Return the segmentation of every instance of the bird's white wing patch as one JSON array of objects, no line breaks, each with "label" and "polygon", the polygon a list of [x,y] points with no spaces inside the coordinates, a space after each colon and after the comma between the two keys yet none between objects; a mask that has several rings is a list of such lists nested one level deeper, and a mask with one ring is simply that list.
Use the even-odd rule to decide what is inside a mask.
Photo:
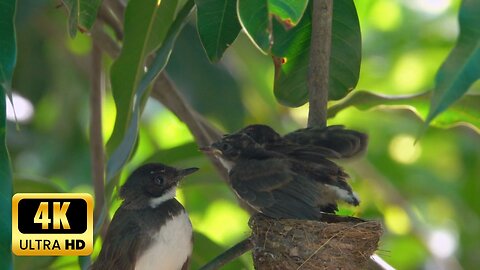
[{"label": "bird's white wing patch", "polygon": [[350,193],[346,190],[340,188],[336,186],[326,184],[325,187],[326,186],[333,190],[335,192],[339,199],[340,199],[346,202],[353,203],[355,199],[356,200],[359,202],[360,202],[360,200],[357,194],[353,192],[354,193]]},{"label": "bird's white wing patch", "polygon": [[135,266],[135,270],[150,270],[155,269],[180,270],[187,259],[191,255],[192,249],[192,227],[186,211],[182,211],[179,215],[173,217],[173,219],[168,220],[154,236],[154,241],[148,249],[137,261]]},{"label": "bird's white wing patch", "polygon": [[233,167],[235,165],[234,162],[227,160],[221,157],[218,157],[218,159],[222,165],[223,165],[225,169],[226,168],[229,173],[230,171]]},{"label": "bird's white wing patch", "polygon": [[174,198],[176,195],[176,186],[173,186],[162,195],[162,196],[150,199],[149,205],[151,206],[149,207],[155,208],[164,202]]}]

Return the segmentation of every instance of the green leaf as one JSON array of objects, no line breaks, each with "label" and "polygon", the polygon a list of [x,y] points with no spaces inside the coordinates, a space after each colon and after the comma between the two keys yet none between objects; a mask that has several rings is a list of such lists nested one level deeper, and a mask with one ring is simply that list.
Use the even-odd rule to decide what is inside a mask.
[{"label": "green leaf", "polygon": [[[135,82],[133,95],[128,101],[128,106],[131,110],[126,110],[125,117],[122,125],[127,128],[118,146],[114,151],[109,160],[107,166],[107,182],[111,185],[110,181],[115,177],[128,160],[135,144],[138,133],[139,120],[142,108],[142,104],[141,100],[148,95],[148,87],[158,74],[163,70],[167,63],[177,37],[180,31],[187,21],[187,18],[191,11],[194,5],[193,0],[189,0],[183,7],[177,15],[176,19],[171,25],[160,48],[155,53],[155,57],[149,67],[147,72],[143,74],[142,70],[138,71],[142,76],[140,82]],[[118,118],[118,108],[117,110],[117,120]],[[124,120],[128,116],[130,119]],[[123,69],[128,68],[124,66]]]},{"label": "green leaf", "polygon": [[127,131],[128,124],[132,121],[132,117],[134,106],[134,100],[140,102],[143,98],[135,99],[135,91],[145,73],[144,68],[146,57],[157,47],[161,45],[166,34],[171,25],[177,4],[177,0],[163,0],[159,6],[156,0],[149,0],[147,1],[131,1],[127,7],[125,17],[125,36],[122,50],[120,55],[111,68],[111,76],[112,92],[115,102],[117,114],[112,135],[107,145],[107,151],[111,154],[120,144]]},{"label": "green leaf", "polygon": [[307,8],[308,0],[269,0],[268,4],[269,12],[274,16],[281,22],[282,22],[287,29],[294,26],[298,24],[304,13],[306,8]]},{"label": "green leaf", "polygon": [[[387,95],[383,95],[365,91],[357,91],[346,99],[328,109],[328,117],[334,117],[341,111],[351,106],[361,110],[366,110],[374,108],[407,109],[411,110],[421,117],[423,117],[427,114],[431,92],[426,92],[418,94],[397,96]],[[444,113],[432,121],[432,125],[443,128],[447,128],[459,123],[468,123],[480,129],[480,111],[478,106],[480,103],[480,95],[466,95],[459,100]]]},{"label": "green leaf", "polygon": [[12,178],[10,160],[6,143],[6,100],[5,96],[10,92],[11,86],[11,82],[14,68],[16,64],[16,41],[14,19],[15,21],[16,4],[16,0],[0,0],[0,206],[0,218],[0,244],[0,260],[4,269],[12,269],[11,240],[11,218]]},{"label": "green leaf", "polygon": [[480,15],[480,1],[474,0],[466,0],[462,2],[459,15],[460,34],[457,43],[439,70],[436,77],[436,84],[431,101],[431,107],[428,115],[425,121],[427,125],[438,115],[445,110],[466,93],[469,88],[474,82],[480,78]]},{"label": "green leaf", "polygon": [[271,27],[267,0],[238,0],[237,7],[237,11],[240,22],[247,35],[252,41],[261,51],[265,53],[269,52],[272,42]]},{"label": "green leaf", "polygon": [[203,50],[194,27],[187,25],[178,38],[170,60],[166,69],[166,71],[175,84],[195,110],[221,125],[228,130],[239,130],[243,125],[246,112],[244,105],[242,102],[241,89],[239,84],[228,70],[222,63],[212,65],[202,51]]},{"label": "green leaf", "polygon": [[238,16],[243,28],[253,43],[265,54],[269,53],[271,48],[274,43],[275,36],[272,32],[272,17],[275,17],[277,22],[281,24],[287,30],[297,25],[304,13],[308,3],[308,0],[264,0],[260,1],[256,0],[238,0]]},{"label": "green leaf", "polygon": [[73,38],[75,37],[78,29],[82,32],[87,32],[93,25],[95,21],[97,14],[99,8],[101,4],[101,0],[62,0],[63,3],[67,10],[68,14],[68,28],[70,36]]},{"label": "green leaf", "polygon": [[[288,31],[281,25],[273,21],[274,44],[272,50],[275,68],[274,93],[278,101],[286,106],[299,107],[308,101],[307,75],[308,71],[311,28],[311,5],[309,5],[302,19],[297,26]],[[353,0],[335,0],[333,8],[332,35],[332,41],[330,61],[329,92],[329,100],[337,100],[346,96],[356,85],[358,81],[361,61],[361,34],[355,6]]]},{"label": "green leaf", "polygon": [[197,22],[198,32],[207,55],[211,62],[218,62],[227,48],[233,43],[241,29],[237,16],[235,0],[196,0],[197,12]]}]

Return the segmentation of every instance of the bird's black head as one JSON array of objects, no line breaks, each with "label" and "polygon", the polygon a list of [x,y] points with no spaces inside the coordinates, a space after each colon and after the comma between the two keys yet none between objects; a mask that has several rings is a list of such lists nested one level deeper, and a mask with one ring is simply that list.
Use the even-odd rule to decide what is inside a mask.
[{"label": "bird's black head", "polygon": [[202,149],[211,152],[218,157],[231,161],[235,161],[242,157],[247,158],[249,154],[254,151],[260,147],[251,137],[243,133],[236,133],[234,134],[225,136],[221,139],[215,142],[209,147]]},{"label": "bird's black head", "polygon": [[158,163],[149,163],[138,168],[130,175],[120,191],[120,197],[124,199],[124,203],[128,205],[132,208],[139,208],[147,206],[154,199],[163,197],[165,200],[173,198],[179,181],[185,176],[198,170],[198,168],[178,169]]},{"label": "bird's black head", "polygon": [[250,125],[244,128],[237,133],[243,133],[247,135],[253,139],[256,142],[261,145],[270,144],[268,145],[274,144],[278,142],[282,139],[280,135],[272,128],[270,126],[259,124],[253,124],[255,125]]}]

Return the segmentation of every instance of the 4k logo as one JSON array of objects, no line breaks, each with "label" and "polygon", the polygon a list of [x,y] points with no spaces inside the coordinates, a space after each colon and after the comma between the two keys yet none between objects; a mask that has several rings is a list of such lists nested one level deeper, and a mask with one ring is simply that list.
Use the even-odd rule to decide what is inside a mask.
[{"label": "4k logo", "polygon": [[91,195],[82,193],[20,193],[14,195],[12,199],[12,250],[14,254],[19,255],[39,256],[44,255],[52,256],[61,255],[89,255],[93,249],[93,200]]}]

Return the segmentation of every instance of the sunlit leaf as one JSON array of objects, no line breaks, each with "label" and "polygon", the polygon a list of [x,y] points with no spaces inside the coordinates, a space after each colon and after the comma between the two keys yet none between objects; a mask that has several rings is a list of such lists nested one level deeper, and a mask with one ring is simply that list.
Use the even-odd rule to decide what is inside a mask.
[{"label": "sunlit leaf", "polygon": [[0,206],[0,217],[0,244],[0,259],[3,268],[8,269],[12,268],[11,241],[11,209],[12,187],[12,178],[10,164],[10,160],[6,144],[6,100],[5,96],[10,92],[11,86],[11,81],[14,68],[16,64],[16,50],[15,27],[14,23],[16,2],[15,0],[1,0],[0,3]]},{"label": "sunlit leaf", "polygon": [[138,134],[139,120],[143,102],[138,101],[147,96],[149,85],[159,73],[163,70],[167,63],[177,36],[187,21],[186,19],[190,13],[194,5],[193,0],[187,2],[177,15],[176,19],[172,24],[161,47],[156,51],[155,56],[151,64],[139,83],[138,88],[135,90],[132,102],[137,101],[133,105],[133,111],[131,115],[131,121],[128,123],[127,130],[119,146],[116,148],[107,164],[107,182],[108,186],[107,190],[111,191],[116,183],[111,182],[128,160],[134,148]]},{"label": "sunlit leaf", "polygon": [[[387,95],[383,95],[365,91],[358,91],[353,94],[343,101],[333,106],[328,109],[328,116],[333,117],[341,111],[351,106],[355,107],[361,110],[366,110],[374,108],[399,108],[403,109],[408,108],[414,109],[416,113],[423,117],[427,114],[431,92],[425,92],[420,94],[397,96]],[[432,121],[432,125],[440,127],[449,127],[458,123],[469,123],[480,129],[480,112],[479,108],[480,100],[480,95],[466,95],[459,100],[454,104],[444,113],[439,116]]]},{"label": "sunlit leaf", "polygon": [[274,16],[287,28],[293,27],[299,22],[303,15],[308,4],[308,0],[269,0],[268,3],[269,12]]},{"label": "sunlit leaf", "polygon": [[272,45],[276,42],[274,34],[272,31],[272,18],[276,18],[277,23],[281,24],[287,30],[297,25],[304,13],[308,3],[308,0],[263,0],[259,1],[253,0],[238,0],[238,16],[243,28],[254,44],[264,53],[269,53]]},{"label": "sunlit leaf", "polygon": [[242,26],[246,33],[252,41],[261,51],[265,53],[269,52],[272,41],[272,39],[269,13],[268,8],[268,0],[238,0],[238,6],[237,10],[239,19]]},{"label": "sunlit leaf", "polygon": [[431,107],[428,115],[426,119],[426,126],[438,115],[445,110],[465,94],[471,85],[480,78],[480,15],[480,1],[474,0],[466,0],[462,2],[459,14],[460,35],[456,45],[447,58],[438,72],[436,78],[436,84],[431,101]]},{"label": "sunlit leaf", "polygon": [[[274,44],[272,50],[275,68],[274,91],[277,100],[282,104],[293,107],[301,106],[308,101],[307,77],[309,60],[311,27],[311,4],[298,25],[290,30],[287,30],[278,23],[273,21]],[[329,91],[329,100],[337,100],[343,98],[356,86],[359,76],[361,57],[361,36],[358,18],[353,0],[336,0],[333,6],[332,39],[330,62]]]},{"label": "sunlit leaf", "polygon": [[97,13],[102,1],[100,0],[62,0],[62,1],[66,8],[68,13],[68,27],[69,33],[72,38],[76,35],[78,29],[82,32],[87,32],[93,25],[96,19]]},{"label": "sunlit leaf", "polygon": [[227,48],[233,43],[241,29],[237,16],[235,0],[196,0],[197,12],[197,22],[198,32],[205,50],[211,62],[219,61]]}]

